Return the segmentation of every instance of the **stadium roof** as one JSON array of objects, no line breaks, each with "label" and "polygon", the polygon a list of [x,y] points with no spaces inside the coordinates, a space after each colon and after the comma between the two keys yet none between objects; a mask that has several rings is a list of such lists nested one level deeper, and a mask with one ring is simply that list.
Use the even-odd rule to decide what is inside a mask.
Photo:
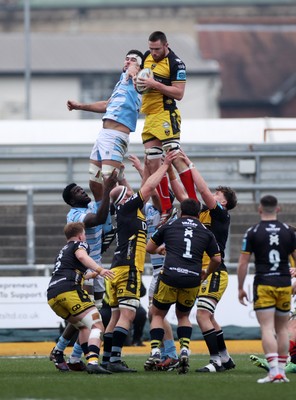
[{"label": "stadium roof", "polygon": [[[77,33],[73,34],[57,33],[31,33],[31,68],[33,73],[72,73],[117,72],[122,65],[126,53],[131,49],[147,50],[147,34],[117,33]],[[170,34],[169,43],[174,51],[186,64],[188,73],[206,74],[219,72],[218,62],[211,60],[202,60],[198,52],[197,42],[191,36],[184,34]],[[24,72],[25,62],[25,41],[23,33],[0,33],[0,52],[1,56],[0,73],[5,74],[18,74]]]},{"label": "stadium roof", "polygon": [[[84,8],[93,7],[109,8],[114,7],[149,7],[147,8],[156,7],[172,7],[201,6],[208,6],[206,7],[215,6],[240,6],[263,5],[278,5],[276,6],[291,4],[295,4],[295,0],[181,0],[135,0],[60,0],[30,0],[30,4],[32,8],[71,8],[80,7]],[[8,4],[8,7],[23,7],[24,0],[17,0]]]},{"label": "stadium roof", "polygon": [[204,21],[200,20],[197,26],[198,40],[201,53],[204,58],[214,59],[218,61],[221,68],[221,76],[223,84],[220,101],[225,104],[230,103],[267,101],[274,105],[295,97],[296,89],[296,22],[296,18],[268,19],[255,18],[237,21],[230,18]]}]

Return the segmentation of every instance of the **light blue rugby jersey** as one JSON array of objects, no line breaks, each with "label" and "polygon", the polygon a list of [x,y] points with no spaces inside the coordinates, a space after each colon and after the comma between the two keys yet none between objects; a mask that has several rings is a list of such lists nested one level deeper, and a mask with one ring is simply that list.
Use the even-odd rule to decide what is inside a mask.
[{"label": "light blue rugby jersey", "polygon": [[[100,263],[101,261],[101,253],[102,241],[103,225],[100,225],[85,229],[87,242],[90,248],[90,256],[95,262]],[[71,208],[67,215],[67,223],[72,222],[84,222],[85,216],[89,213],[96,213],[100,205],[100,202],[90,202],[87,208],[81,208],[77,207]]]},{"label": "light blue rugby jersey", "polygon": [[[143,213],[144,213],[146,217],[147,229],[147,239],[149,240],[154,232],[156,231],[156,227],[160,221],[160,212],[150,203],[146,203],[143,209]],[[158,254],[150,254],[150,260],[153,267],[163,265],[164,259],[165,257]]]},{"label": "light blue rugby jersey", "polygon": [[129,128],[131,132],[135,132],[138,117],[141,106],[142,101],[142,97],[135,89],[133,83],[132,78],[126,79],[126,74],[127,73],[123,72],[113,91],[109,101],[107,105],[107,109],[102,119],[108,119],[116,121],[120,123]]}]

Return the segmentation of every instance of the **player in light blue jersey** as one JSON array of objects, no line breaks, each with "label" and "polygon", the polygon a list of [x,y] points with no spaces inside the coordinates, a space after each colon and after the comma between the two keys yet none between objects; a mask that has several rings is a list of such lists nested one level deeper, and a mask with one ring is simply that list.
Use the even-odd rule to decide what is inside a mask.
[{"label": "player in light blue jersey", "polygon": [[[91,258],[99,264],[101,264],[101,257],[102,237],[103,225],[97,225],[85,229],[87,237],[87,241],[91,249]],[[67,215],[67,223],[72,222],[83,222],[88,214],[97,214],[99,207],[101,202],[92,202],[88,204],[87,208],[83,207],[72,207]],[[98,282],[101,287],[103,292],[103,285]]]},{"label": "player in light blue jersey", "polygon": [[74,109],[99,113],[104,113],[103,119],[103,128],[101,129],[91,152],[89,169],[90,177],[90,187],[93,192],[93,182],[97,182],[102,183],[102,175],[108,176],[115,167],[119,171],[122,166],[123,158],[126,153],[129,143],[129,133],[135,131],[138,117],[141,106],[142,97],[135,89],[133,82],[133,78],[139,71],[141,67],[143,59],[143,54],[137,50],[130,50],[127,54],[124,61],[123,71],[118,82],[115,86],[111,96],[107,101],[99,101],[94,103],[88,104],[79,103],[68,99],[67,106],[70,111]]},{"label": "player in light blue jersey", "polygon": [[[79,103],[69,100],[66,105],[70,111],[74,109],[94,112],[99,113],[105,113],[103,117],[103,127],[99,133],[90,155],[89,174],[89,186],[93,194],[96,201],[101,201],[103,193],[103,181],[102,177],[108,177],[112,172],[114,168],[117,170],[119,184],[123,177],[123,172],[119,173],[123,168],[123,158],[127,150],[129,142],[129,133],[135,130],[138,116],[141,105],[141,95],[136,92],[132,79],[140,69],[143,58],[143,54],[137,50],[130,50],[127,54],[124,61],[123,71],[118,82],[115,86],[111,96],[108,101],[100,101],[90,104],[85,104]],[[101,247],[101,230],[97,227],[86,227],[86,232],[91,249],[91,255],[99,256]],[[76,222],[82,222],[85,213],[96,213],[96,210],[89,210],[90,205],[84,212],[79,209],[70,211],[69,218]],[[111,231],[111,216],[109,215],[108,219],[109,227]],[[108,229],[104,231],[107,233]]]},{"label": "player in light blue jersey", "polygon": [[[109,178],[105,181],[103,197],[101,201],[91,201],[91,199],[83,188],[74,183],[69,184],[63,191],[63,198],[65,202],[71,206],[71,208],[67,215],[67,223],[72,222],[81,222],[85,224],[86,239],[90,249],[90,257],[100,265],[102,264],[101,259],[102,238],[103,232],[103,228],[109,214],[109,195],[111,190],[117,181],[117,175],[116,171],[113,171]],[[102,304],[102,300],[105,290],[104,280],[99,277],[94,279],[93,286],[95,304],[99,310]],[[84,285],[92,286],[92,282],[85,281]]]},{"label": "player in light blue jersey", "polygon": [[[109,195],[111,190],[115,185],[117,181],[117,174],[114,170],[109,178],[105,180],[103,196],[101,202],[92,202],[91,199],[83,189],[74,182],[66,186],[63,191],[63,198],[66,204],[70,205],[71,208],[67,216],[67,223],[72,222],[80,222],[84,223],[86,235],[86,239],[90,248],[90,256],[97,264],[101,265],[101,258],[102,236],[105,224],[109,214],[109,210],[110,200]],[[76,341],[68,363],[63,360],[63,352],[76,332],[76,328],[72,325],[68,323],[63,333],[60,337],[56,345],[50,353],[50,358],[55,364],[56,368],[62,371],[67,371],[72,370],[77,371],[81,371],[85,370],[85,364],[80,360],[83,352],[81,347]],[[101,308],[103,296],[105,291],[104,279],[95,277],[84,281],[84,289],[86,289],[93,300],[98,310]],[[62,353],[63,362],[56,355]]]}]

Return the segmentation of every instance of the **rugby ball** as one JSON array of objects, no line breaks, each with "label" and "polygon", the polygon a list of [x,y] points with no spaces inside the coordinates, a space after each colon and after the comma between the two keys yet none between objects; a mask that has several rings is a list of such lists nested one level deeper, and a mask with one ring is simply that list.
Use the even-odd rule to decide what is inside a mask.
[{"label": "rugby ball", "polygon": [[154,77],[153,71],[149,68],[145,68],[141,70],[140,70],[136,78],[136,84],[135,84],[137,92],[141,94],[148,93],[150,89],[146,89],[146,87],[139,83],[138,82],[138,78],[145,78]]}]

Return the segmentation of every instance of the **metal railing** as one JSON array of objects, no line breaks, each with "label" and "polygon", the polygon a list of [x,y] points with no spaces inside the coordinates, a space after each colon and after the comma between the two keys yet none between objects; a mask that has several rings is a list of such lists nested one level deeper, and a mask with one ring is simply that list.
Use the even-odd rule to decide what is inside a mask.
[{"label": "metal railing", "polygon": [[27,265],[31,266],[35,264],[35,230],[34,207],[34,193],[39,192],[57,192],[61,193],[64,186],[52,185],[43,185],[39,186],[29,185],[0,185],[0,192],[26,192],[26,228],[27,248],[26,257]]},{"label": "metal railing", "polygon": [[[34,207],[34,193],[39,192],[57,192],[61,193],[63,186],[47,185],[36,186],[32,185],[20,185],[16,186],[10,185],[4,186],[0,185],[0,192],[10,191],[9,192],[17,191],[26,192],[27,203],[26,204],[26,228],[27,246],[26,259],[27,265],[34,268],[35,260],[35,230]],[[232,188],[238,192],[256,192],[256,196],[260,196],[261,191],[268,190],[272,191],[275,190],[281,191],[290,190],[296,190],[296,183],[286,184],[276,183],[267,185],[258,183],[256,184],[240,184],[232,185]],[[226,260],[229,258],[226,252]],[[210,189],[214,189],[215,185]],[[46,269],[48,267],[41,267]]]},{"label": "metal railing", "polygon": [[[291,192],[291,201],[295,202],[296,180],[296,171],[295,174],[295,179],[286,179],[287,182],[274,182],[270,183],[262,182],[261,173],[262,159],[267,158],[271,159],[275,162],[280,157],[285,159],[296,160],[296,146],[293,144],[290,151],[285,150],[281,151],[275,149],[271,151],[213,151],[209,152],[201,150],[197,151],[191,149],[189,145],[186,146],[186,152],[193,162],[197,160],[206,158],[219,159],[254,159],[256,164],[255,172],[252,183],[231,182],[231,187],[239,193],[247,192],[252,194],[252,200],[258,203],[262,192],[266,191]],[[34,185],[23,184],[6,185],[0,184],[0,193],[11,193],[22,192],[26,194],[26,229],[27,245],[26,258],[27,266],[34,268],[42,268],[47,271],[47,266],[36,267],[35,263],[35,230],[34,207],[34,195],[37,193],[61,193],[65,185],[50,184]],[[76,152],[63,152],[59,154],[41,152],[39,151],[33,154],[2,154],[4,159],[15,160],[20,163],[22,159],[27,159],[46,158],[50,159],[55,158],[67,160],[67,167],[65,181],[69,182],[73,181],[74,175],[73,169],[76,159],[87,158],[84,154]],[[221,182],[209,183],[210,189],[214,189]],[[139,156],[140,150],[142,155],[142,148],[140,147],[133,153]],[[126,172],[129,180],[128,175],[132,168]],[[22,269],[21,265],[18,269]]]}]

